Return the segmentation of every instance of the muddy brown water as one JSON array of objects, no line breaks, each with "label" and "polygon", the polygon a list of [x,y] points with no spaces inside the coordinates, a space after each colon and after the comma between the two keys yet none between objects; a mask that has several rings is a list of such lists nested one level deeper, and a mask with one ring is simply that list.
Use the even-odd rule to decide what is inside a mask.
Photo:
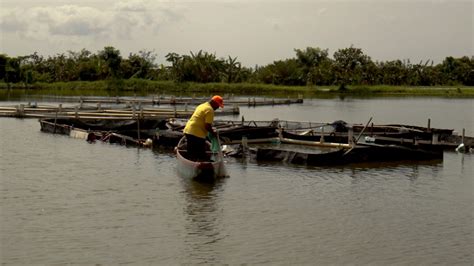
[{"label": "muddy brown water", "polygon": [[[248,264],[359,265],[414,264],[473,265],[474,155],[445,152],[443,161],[430,162],[351,165],[339,167],[315,167],[262,163],[228,158],[226,164],[231,176],[213,185],[208,185],[185,181],[177,176],[173,153],[98,143],[91,144],[64,136],[42,133],[37,120],[0,118],[0,262],[7,264],[153,264],[166,265],[207,263],[212,264]],[[372,116],[375,123],[401,123],[425,126],[429,117],[432,127],[452,128],[459,132],[465,127],[468,135],[474,136],[473,99],[410,98],[376,99],[307,99],[303,105],[249,108],[240,108],[245,119],[268,120],[275,118],[302,121],[331,122],[335,120],[364,123]]]}]

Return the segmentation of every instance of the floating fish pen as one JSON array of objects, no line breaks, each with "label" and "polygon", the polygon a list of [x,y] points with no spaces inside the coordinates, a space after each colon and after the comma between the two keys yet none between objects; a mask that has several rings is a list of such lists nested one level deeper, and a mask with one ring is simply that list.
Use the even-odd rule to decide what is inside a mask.
[{"label": "floating fish pen", "polygon": [[[248,143],[277,142],[312,146],[331,147],[349,147],[356,142],[363,142],[383,145],[390,144],[416,148],[421,148],[433,150],[453,150],[462,143],[468,148],[474,146],[474,138],[458,134],[451,129],[439,129],[435,128],[396,124],[382,125],[367,124],[366,126],[359,124],[348,124],[343,121],[336,121],[332,123],[318,123],[280,120],[276,119],[271,121],[215,121],[215,125],[219,132],[224,144],[241,144],[244,140]],[[181,136],[180,132],[184,128],[185,120],[171,119],[168,123],[169,130],[158,133],[169,143],[176,144]],[[173,142],[170,138],[175,138]]]},{"label": "floating fish pen", "polygon": [[[144,97],[140,98],[134,97],[54,97],[55,101],[62,100],[60,101],[77,102],[81,105],[86,103],[103,104],[126,105],[126,106],[139,105],[150,105],[154,106],[165,105],[198,105],[209,100],[209,97],[188,97],[166,96],[154,96],[150,97]],[[281,98],[243,97],[226,96],[225,101],[226,105],[233,106],[233,105],[242,106],[270,106],[279,105],[300,104],[304,102],[302,95],[300,95],[295,100],[289,97],[285,98]]]},{"label": "floating fish pen", "polygon": [[[435,160],[442,160],[444,150],[453,150],[462,143],[465,151],[470,151],[474,142],[473,137],[459,136],[452,130],[405,125],[372,125],[348,124],[342,121],[336,121],[332,123],[315,123],[280,120],[276,119],[271,121],[216,120],[214,125],[219,133],[221,143],[227,147],[232,147],[227,155],[237,157],[247,156],[258,161],[268,161],[309,165],[339,165],[351,163],[375,162]],[[176,118],[161,118],[141,117],[143,118],[116,120],[64,118],[40,119],[41,130],[45,132],[68,135],[75,138],[81,138],[93,142],[97,140],[124,145],[173,148],[183,136],[183,129],[187,120]]]},{"label": "floating fish pen", "polygon": [[[101,104],[97,104],[97,106],[69,106],[61,104],[57,106],[45,105],[20,104],[15,106],[6,106],[0,107],[0,117],[33,118],[61,118],[65,119],[69,118],[74,119],[91,119],[114,120],[118,120],[144,118],[186,118],[192,115],[193,111],[189,108],[177,109],[176,106],[172,108],[145,108],[141,105],[135,105],[131,107],[125,107],[103,106]],[[216,116],[225,115],[238,115],[240,111],[238,106],[233,106],[235,107],[218,110],[215,113]]]},{"label": "floating fish pen", "polygon": [[318,166],[341,165],[354,163],[377,162],[410,161],[443,160],[443,151],[433,151],[417,148],[413,148],[397,145],[361,144],[348,149],[344,148],[326,150],[315,152],[314,150],[308,151],[298,151],[285,149],[280,147],[272,148],[266,148],[258,147],[249,149],[252,158],[258,161],[279,162],[294,164]]},{"label": "floating fish pen", "polygon": [[115,121],[107,121],[87,120],[41,119],[39,120],[42,132],[65,135],[78,139],[82,139],[91,142],[101,141],[111,143],[117,143],[123,145],[150,147],[152,146],[152,139],[155,134],[155,130],[164,124],[164,120],[142,120],[140,129],[140,121],[135,120]]}]

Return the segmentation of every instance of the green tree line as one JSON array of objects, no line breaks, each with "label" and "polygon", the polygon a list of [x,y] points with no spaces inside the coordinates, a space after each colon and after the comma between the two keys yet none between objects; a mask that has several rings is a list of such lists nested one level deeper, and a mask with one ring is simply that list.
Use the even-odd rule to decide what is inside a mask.
[{"label": "green tree line", "polygon": [[317,86],[338,85],[341,89],[348,85],[401,85],[412,86],[457,85],[474,86],[474,57],[465,56],[460,58],[446,57],[439,65],[430,60],[413,63],[408,60],[374,61],[359,48],[352,47],[336,50],[331,58],[327,50],[315,47],[294,50],[295,54],[293,58],[279,60],[264,66],[246,67],[234,57],[220,57],[202,50],[188,55],[181,55],[173,52],[166,55],[167,66],[155,64],[157,55],[153,52],[144,50],[123,57],[118,49],[108,46],[94,54],[86,49],[77,52],[70,51],[66,54],[44,57],[35,53],[26,56],[10,57],[5,54],[0,54],[0,81],[7,83],[21,83],[32,84],[36,82],[51,83],[57,82],[138,79],[165,81],[206,83],[212,82],[268,84],[294,86]]}]

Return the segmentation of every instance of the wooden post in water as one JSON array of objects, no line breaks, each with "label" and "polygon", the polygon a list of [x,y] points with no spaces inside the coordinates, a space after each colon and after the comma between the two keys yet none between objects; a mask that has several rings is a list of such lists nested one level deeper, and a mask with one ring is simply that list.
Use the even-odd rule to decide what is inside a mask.
[{"label": "wooden post in water", "polygon": [[464,143],[465,135],[465,128],[462,129],[462,134],[461,143]]},{"label": "wooden post in water", "polygon": [[246,154],[246,152],[248,149],[248,141],[246,136],[242,136],[241,142],[243,149],[244,153],[243,151],[243,154]]},{"label": "wooden post in water", "polygon": [[354,147],[353,130],[353,127],[351,127],[353,126],[349,127],[348,134],[348,144],[352,147]]},{"label": "wooden post in water", "polygon": [[54,125],[53,134],[57,133],[56,132],[57,120],[58,114],[58,110],[56,110],[55,118],[54,121]]},{"label": "wooden post in water", "polygon": [[239,106],[236,104],[234,104],[233,107],[232,113],[235,114],[239,114],[240,112]]},{"label": "wooden post in water", "polygon": [[24,117],[25,113],[24,115],[24,106],[25,105],[21,104],[16,108],[17,117]]},{"label": "wooden post in water", "polygon": [[324,124],[321,128],[321,133],[320,142],[323,143],[325,142],[324,135]]},{"label": "wooden post in water", "polygon": [[430,143],[435,145],[438,144],[439,136],[439,134],[435,133],[433,133],[432,136],[432,143]]},{"label": "wooden post in water", "polygon": [[[140,142],[141,137],[140,134],[140,117],[138,117],[137,120],[137,140],[139,144]],[[140,147],[139,145],[138,147]]]},{"label": "wooden post in water", "polygon": [[430,117],[428,120],[427,129],[429,133],[431,131],[430,124],[431,120],[430,122]]}]

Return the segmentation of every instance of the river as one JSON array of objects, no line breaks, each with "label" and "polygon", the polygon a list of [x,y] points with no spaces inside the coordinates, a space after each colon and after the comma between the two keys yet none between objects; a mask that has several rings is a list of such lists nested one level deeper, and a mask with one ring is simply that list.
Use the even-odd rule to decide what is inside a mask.
[{"label": "river", "polygon": [[[227,158],[226,166],[231,176],[211,186],[183,180],[177,176],[174,154],[168,152],[99,143],[92,144],[65,136],[42,133],[37,119],[0,118],[0,263],[5,264],[143,264],[174,265],[178,264],[363,265],[419,265],[472,265],[474,245],[474,155],[445,151],[443,161],[433,162],[352,165],[337,167],[313,167],[260,163]],[[426,126],[429,118],[433,128],[453,128],[460,133],[464,127],[468,136],[474,136],[473,99],[408,98],[381,98],[307,99],[300,105],[241,108],[241,114],[248,120],[270,120],[274,118],[299,121],[331,122],[337,120],[364,124],[371,116],[375,124],[398,123]]]}]

